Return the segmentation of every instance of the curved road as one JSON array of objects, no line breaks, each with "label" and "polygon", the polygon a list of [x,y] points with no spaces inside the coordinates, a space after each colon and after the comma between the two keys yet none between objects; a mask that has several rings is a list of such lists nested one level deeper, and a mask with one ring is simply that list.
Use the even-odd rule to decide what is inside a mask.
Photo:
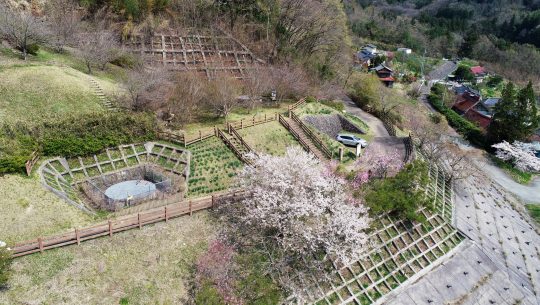
[{"label": "curved road", "polygon": [[364,111],[360,108],[349,98],[349,97],[345,96],[341,98],[343,103],[345,107],[346,112],[357,116],[365,122],[370,128],[373,132],[375,137],[388,137],[389,135],[387,131],[382,122],[376,117]]}]

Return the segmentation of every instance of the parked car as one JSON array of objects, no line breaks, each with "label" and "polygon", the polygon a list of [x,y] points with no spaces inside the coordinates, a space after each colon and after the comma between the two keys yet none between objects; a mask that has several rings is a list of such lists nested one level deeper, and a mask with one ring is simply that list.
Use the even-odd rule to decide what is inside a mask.
[{"label": "parked car", "polygon": [[361,138],[359,138],[353,135],[347,134],[339,134],[336,138],[337,141],[343,143],[344,145],[348,145],[353,146],[361,145],[362,149],[368,145],[367,141]]}]

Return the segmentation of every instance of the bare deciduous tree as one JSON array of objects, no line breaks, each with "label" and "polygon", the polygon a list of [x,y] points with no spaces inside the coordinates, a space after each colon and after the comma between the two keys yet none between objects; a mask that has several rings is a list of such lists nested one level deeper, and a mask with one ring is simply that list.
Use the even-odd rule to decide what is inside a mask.
[{"label": "bare deciduous tree", "polygon": [[240,94],[240,84],[235,78],[219,77],[209,81],[208,84],[206,99],[206,104],[216,115],[221,116],[227,119],[228,115],[235,107],[239,105],[240,101],[238,98]]},{"label": "bare deciduous tree", "polygon": [[29,47],[34,44],[44,43],[48,41],[48,27],[43,19],[32,15],[29,11],[16,11],[11,9],[5,4],[0,4],[0,36],[4,36],[7,40],[23,53],[24,60],[27,60],[28,51]]},{"label": "bare deciduous tree", "polygon": [[166,94],[167,90],[159,90],[164,88],[159,88],[168,86],[168,76],[167,72],[160,69],[146,69],[143,67],[136,67],[128,72],[126,79],[124,81],[124,86],[129,98],[128,106],[135,111],[154,110],[158,109],[161,105],[167,99]]},{"label": "bare deciduous tree", "polygon": [[106,64],[112,60],[116,55],[115,48],[117,47],[118,43],[116,35],[112,31],[97,29],[89,29],[89,30],[78,35],[78,46],[81,56],[84,61],[89,73],[92,74],[92,66],[97,65],[100,69],[104,69]]},{"label": "bare deciduous tree", "polygon": [[76,37],[80,27],[81,17],[82,17],[78,9],[79,7],[77,2],[73,0],[50,0],[47,4],[47,17],[51,26],[51,30],[55,36],[54,43],[55,47],[59,50],[63,50],[66,45],[75,44],[76,42]]},{"label": "bare deciduous tree", "polygon": [[207,81],[195,73],[178,73],[174,79],[174,86],[171,98],[170,98],[167,111],[170,118],[176,122],[183,124],[192,122],[199,110],[204,105],[206,94],[206,85]]}]

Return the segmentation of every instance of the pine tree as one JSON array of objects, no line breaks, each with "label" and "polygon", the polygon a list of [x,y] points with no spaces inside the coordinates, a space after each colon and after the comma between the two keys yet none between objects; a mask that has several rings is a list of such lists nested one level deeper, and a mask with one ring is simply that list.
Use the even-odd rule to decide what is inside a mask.
[{"label": "pine tree", "polygon": [[518,91],[512,83],[508,83],[502,93],[502,100],[496,104],[492,122],[488,129],[488,134],[489,138],[492,143],[499,143],[503,141],[513,142],[526,140],[538,127],[540,118],[537,111],[535,94],[530,81],[526,87]]},{"label": "pine tree", "polygon": [[477,30],[474,28],[467,32],[466,36],[464,37],[464,41],[461,45],[459,50],[458,51],[458,55],[461,57],[471,57],[472,53],[473,53],[474,47],[477,43],[479,39],[479,35]]}]

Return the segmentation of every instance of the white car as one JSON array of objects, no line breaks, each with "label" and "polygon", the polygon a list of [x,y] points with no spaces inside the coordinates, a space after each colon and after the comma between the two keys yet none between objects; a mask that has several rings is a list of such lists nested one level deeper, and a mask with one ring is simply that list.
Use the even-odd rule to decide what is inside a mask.
[{"label": "white car", "polygon": [[364,148],[368,145],[367,141],[361,138],[359,138],[353,135],[347,134],[339,134],[336,138],[337,141],[342,143],[345,145],[356,146],[360,145],[363,149]]}]

